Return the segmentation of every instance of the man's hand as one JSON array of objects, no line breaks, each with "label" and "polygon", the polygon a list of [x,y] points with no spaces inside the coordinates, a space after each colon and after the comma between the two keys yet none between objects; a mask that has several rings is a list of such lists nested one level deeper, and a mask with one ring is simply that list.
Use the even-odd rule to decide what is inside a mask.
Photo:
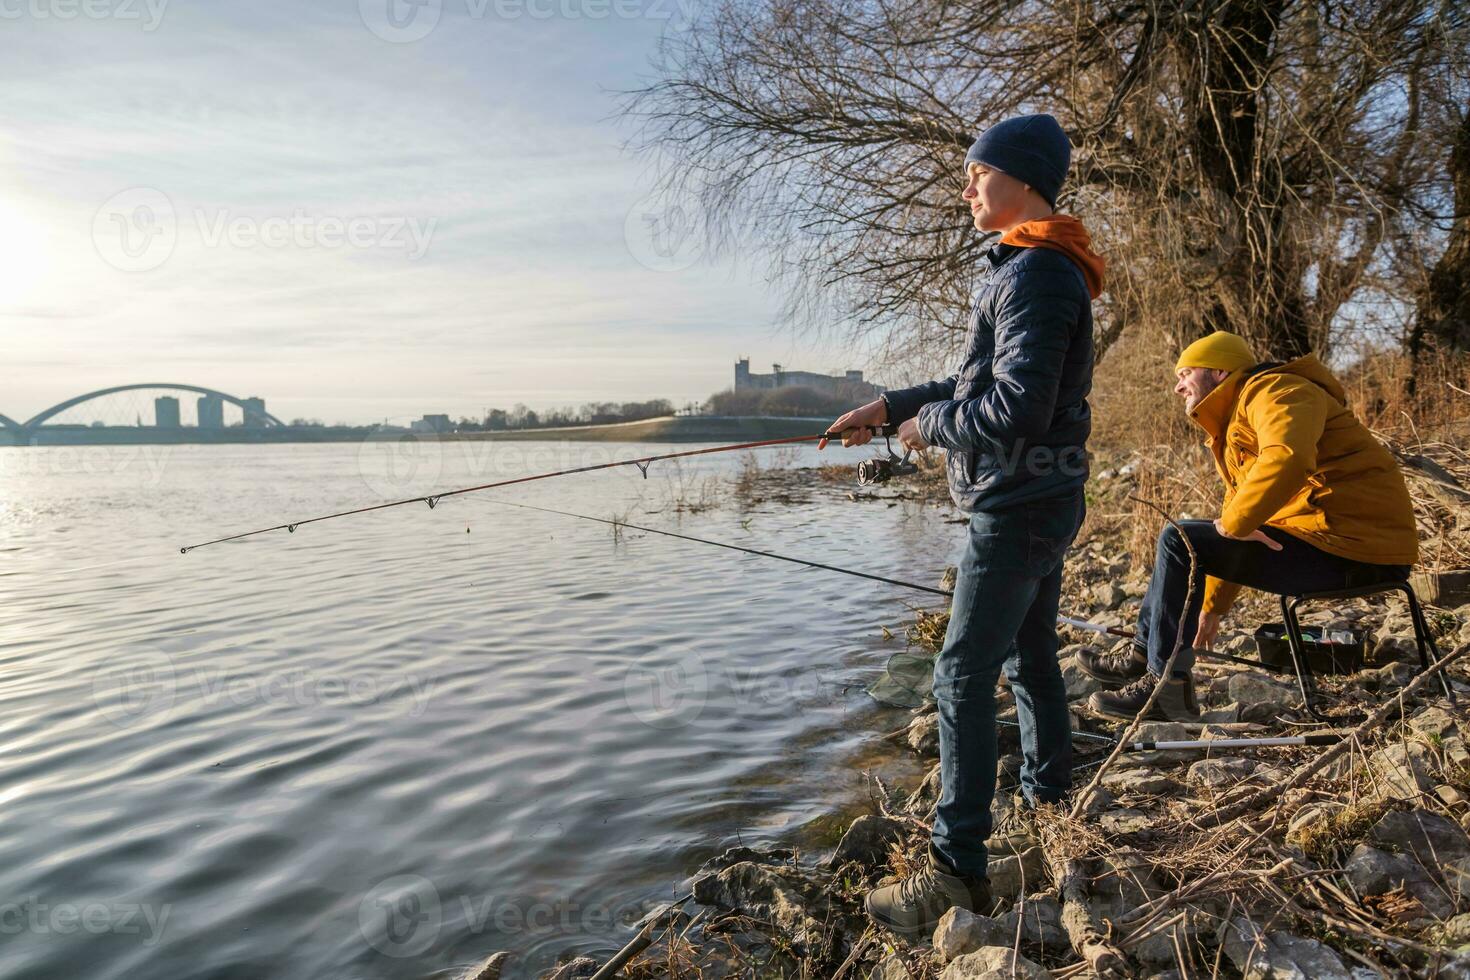
[{"label": "man's hand", "polygon": [[1202,613],[1199,617],[1196,634],[1192,646],[1197,649],[1212,650],[1214,642],[1218,635],[1222,617],[1217,613]]},{"label": "man's hand", "polygon": [[[842,444],[847,447],[864,445],[872,440],[873,435],[869,427],[878,427],[887,423],[887,406],[883,399],[879,398],[839,417],[827,428],[827,432],[837,432],[845,430],[852,430],[844,434]],[[827,445],[829,440],[823,438],[818,443],[817,448],[822,451]]]},{"label": "man's hand", "polygon": [[919,432],[917,416],[906,421],[899,426],[896,434],[903,448],[917,451],[928,448],[928,444]]},{"label": "man's hand", "polygon": [[1213,521],[1215,529],[1221,536],[1232,540],[1247,541],[1255,541],[1266,544],[1272,551],[1282,551],[1282,545],[1266,535],[1259,528],[1248,535],[1241,537],[1229,534],[1224,528],[1221,520],[1217,518]]}]

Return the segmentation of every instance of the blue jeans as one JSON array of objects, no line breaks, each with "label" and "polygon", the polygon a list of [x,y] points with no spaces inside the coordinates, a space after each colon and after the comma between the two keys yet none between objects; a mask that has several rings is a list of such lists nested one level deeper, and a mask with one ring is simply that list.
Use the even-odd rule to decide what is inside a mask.
[{"label": "blue jeans", "polygon": [[1350,588],[1407,579],[1410,566],[1367,563],[1332,555],[1282,530],[1264,529],[1267,535],[1283,546],[1279,552],[1257,541],[1243,541],[1222,537],[1209,519],[1179,522],[1198,558],[1194,592],[1188,592],[1189,552],[1175,527],[1167,524],[1158,539],[1153,575],[1138,616],[1134,645],[1147,652],[1149,671],[1160,676],[1177,641],[1183,619],[1183,644],[1173,670],[1175,676],[1187,676],[1195,661],[1192,647],[1202,606],[1205,581],[1207,574],[1269,593],[1293,595]]},{"label": "blue jeans", "polygon": [[1061,498],[1031,502],[1000,511],[972,514],[965,550],[960,562],[945,643],[935,663],[933,691],[938,706],[941,791],[931,840],[942,857],[961,875],[985,875],[997,765],[995,693],[1000,671],[1005,670],[1015,697],[1023,751],[1022,790],[1029,802],[1057,802],[1070,790],[1072,760],[1069,716],[1065,688],[1057,660],[1058,640],[1056,630],[1064,553],[1077,533],[1086,511],[1080,490]]}]

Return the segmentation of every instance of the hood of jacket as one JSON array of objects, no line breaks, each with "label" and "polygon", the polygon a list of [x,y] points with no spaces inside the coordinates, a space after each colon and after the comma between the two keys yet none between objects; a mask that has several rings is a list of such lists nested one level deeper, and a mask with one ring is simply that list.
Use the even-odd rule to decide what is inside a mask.
[{"label": "hood of jacket", "polygon": [[1347,406],[1346,390],[1314,354],[1308,354],[1294,360],[1264,368],[1259,366],[1235,371],[1195,406],[1188,416],[1208,434],[1217,438],[1223,434],[1234,412],[1236,403],[1243,388],[1251,379],[1268,374],[1288,374],[1300,377],[1315,384],[1326,391],[1340,406]]},{"label": "hood of jacket", "polygon": [[1028,248],[1045,248],[1060,252],[1070,258],[1081,270],[1091,298],[1096,299],[1105,289],[1105,260],[1090,249],[1090,235],[1081,221],[1073,216],[1056,214],[1021,223],[1004,234],[1000,240],[1004,244]]}]

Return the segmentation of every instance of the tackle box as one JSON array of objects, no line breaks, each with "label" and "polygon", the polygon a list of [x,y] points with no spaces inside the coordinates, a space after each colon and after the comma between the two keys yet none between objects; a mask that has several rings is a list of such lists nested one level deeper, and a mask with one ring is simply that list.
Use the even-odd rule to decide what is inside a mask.
[{"label": "tackle box", "polygon": [[[1301,626],[1304,653],[1313,674],[1353,674],[1362,669],[1368,646],[1367,636],[1363,631],[1352,629],[1325,630],[1319,626]],[[1256,630],[1254,634],[1260,661],[1266,665],[1290,671],[1294,669],[1284,624],[1268,623]]]}]

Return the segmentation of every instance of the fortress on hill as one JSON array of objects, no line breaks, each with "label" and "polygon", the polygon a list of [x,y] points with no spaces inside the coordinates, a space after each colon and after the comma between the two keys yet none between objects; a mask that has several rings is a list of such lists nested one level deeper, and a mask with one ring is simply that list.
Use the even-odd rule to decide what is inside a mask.
[{"label": "fortress on hill", "polygon": [[774,364],[772,374],[755,374],[751,372],[749,358],[742,358],[735,363],[735,390],[772,389],[787,387],[806,387],[830,394],[858,398],[874,398],[883,391],[884,387],[865,381],[861,370],[848,370],[841,376],[827,375],[804,371],[787,371],[779,364]]}]

